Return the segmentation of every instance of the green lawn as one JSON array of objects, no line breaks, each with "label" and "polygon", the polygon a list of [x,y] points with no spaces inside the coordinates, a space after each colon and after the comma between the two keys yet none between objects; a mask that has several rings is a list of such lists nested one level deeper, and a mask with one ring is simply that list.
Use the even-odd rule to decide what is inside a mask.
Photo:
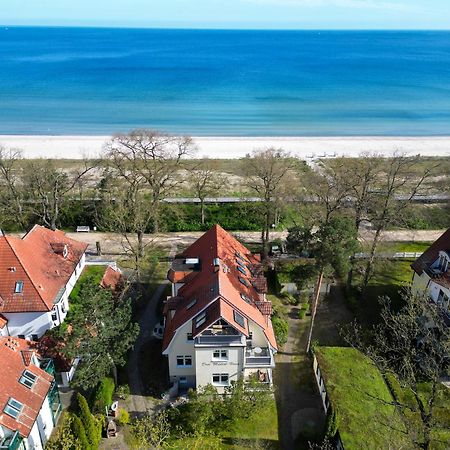
[{"label": "green lawn", "polygon": [[344,347],[317,347],[315,351],[322,373],[330,400],[336,414],[337,426],[343,443],[346,450],[374,449],[409,449],[413,445],[404,437],[405,425],[396,409],[386,402],[392,402],[393,398],[386,384],[382,375],[369,359],[356,349]]},{"label": "green lawn", "polygon": [[82,273],[79,278],[72,291],[69,297],[70,300],[75,302],[77,301],[80,290],[83,283],[86,279],[91,278],[98,284],[100,284],[107,267],[106,265],[93,265],[91,266],[85,266]]},{"label": "green lawn", "polygon": [[211,436],[201,436],[200,438],[188,437],[173,442],[173,449],[178,450],[192,450],[196,449],[201,450],[215,450],[219,449],[228,450],[260,449],[271,450],[277,450],[280,448],[278,438],[278,422],[275,398],[268,403],[264,410],[259,410],[255,416],[248,419],[242,419],[237,421],[228,428],[221,429],[216,432],[213,431]]},{"label": "green lawn", "polygon": [[[401,287],[408,286],[412,282],[413,272],[410,266],[414,260],[377,260],[375,264],[374,272],[369,282],[368,286],[362,295],[355,293],[356,303],[359,320],[364,324],[369,325],[378,322],[380,310],[379,297],[384,296],[388,296],[391,300],[394,308],[400,307],[402,301],[400,294]],[[357,270],[354,279],[354,286],[359,286],[362,282],[362,271]],[[361,262],[359,268],[364,267],[365,262]]]}]

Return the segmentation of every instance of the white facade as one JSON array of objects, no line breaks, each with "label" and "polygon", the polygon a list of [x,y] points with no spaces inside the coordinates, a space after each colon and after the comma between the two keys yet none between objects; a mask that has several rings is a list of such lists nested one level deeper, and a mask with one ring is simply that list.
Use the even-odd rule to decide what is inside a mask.
[{"label": "white facade", "polygon": [[207,335],[209,329],[205,330],[198,338],[190,339],[192,328],[192,321],[189,321],[178,329],[170,344],[164,353],[168,358],[170,380],[174,383],[178,383],[178,391],[189,388],[199,388],[211,384],[221,393],[234,381],[242,378],[246,379],[250,376],[262,376],[260,381],[270,385],[272,381],[272,370],[275,366],[274,357],[275,351],[270,345],[261,328],[249,320],[249,326],[251,338],[237,332],[235,336],[225,335]]},{"label": "white facade", "polygon": [[[450,288],[442,285],[438,280],[433,278],[424,270],[420,276],[414,271],[413,284],[413,288],[418,291],[423,292],[427,292],[431,300],[438,305],[444,314],[450,319]],[[429,271],[437,275],[445,274],[450,269],[450,257],[447,252],[440,251],[438,257],[434,263],[430,266]]]},{"label": "white facade", "polygon": [[[73,289],[85,266],[85,256],[84,253],[66,285],[59,300],[53,307],[52,311],[48,312],[37,312],[3,313],[4,317],[8,319],[8,324],[7,329],[10,335],[32,340],[38,339],[44,335],[46,331],[61,324],[66,318],[69,307],[69,296]],[[0,336],[2,331],[0,329]]]}]

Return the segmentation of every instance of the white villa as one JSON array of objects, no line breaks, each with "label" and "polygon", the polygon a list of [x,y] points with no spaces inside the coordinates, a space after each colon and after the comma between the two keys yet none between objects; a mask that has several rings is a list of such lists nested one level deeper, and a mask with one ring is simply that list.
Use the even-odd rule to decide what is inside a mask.
[{"label": "white villa", "polygon": [[232,236],[216,224],[173,261],[168,277],[172,284],[172,296],[168,298],[164,308],[165,324],[162,353],[168,357],[170,379],[179,392],[211,384],[221,392],[234,380],[252,378],[267,385],[272,384],[272,370],[275,366],[274,355],[278,349],[271,321],[272,305],[266,298],[267,286],[263,273],[259,255],[254,255]]},{"label": "white villa", "polygon": [[64,321],[69,307],[68,297],[85,266],[85,252],[88,245],[69,238],[64,232],[58,230],[53,231],[36,224],[22,239],[12,236],[0,235],[0,335],[8,335],[31,340],[37,340],[48,330],[58,325]]},{"label": "white villa", "polygon": [[56,423],[61,410],[61,405],[58,390],[54,378],[52,360],[41,359],[39,355],[34,348],[34,343],[26,340],[3,336],[0,340],[0,359],[1,363],[0,378],[0,450],[43,450],[46,443]]},{"label": "white villa", "polygon": [[432,244],[411,266],[414,272],[413,281],[413,288],[419,290],[428,292],[430,298],[442,311],[445,322],[450,326],[450,228],[445,233]]}]

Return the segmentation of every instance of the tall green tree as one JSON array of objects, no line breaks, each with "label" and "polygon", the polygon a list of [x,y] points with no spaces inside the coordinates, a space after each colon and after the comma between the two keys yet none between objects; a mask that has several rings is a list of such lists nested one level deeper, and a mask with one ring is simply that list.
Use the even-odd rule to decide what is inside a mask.
[{"label": "tall green tree", "polygon": [[128,298],[121,296],[113,296],[110,290],[101,288],[95,280],[88,278],[83,282],[76,301],[71,301],[71,308],[65,322],[53,332],[66,343],[62,351],[70,358],[81,357],[81,362],[77,369],[73,384],[78,387],[89,388],[94,387],[118,365],[123,365],[126,361],[126,354],[133,344],[139,332],[139,326],[131,320],[131,304]]}]

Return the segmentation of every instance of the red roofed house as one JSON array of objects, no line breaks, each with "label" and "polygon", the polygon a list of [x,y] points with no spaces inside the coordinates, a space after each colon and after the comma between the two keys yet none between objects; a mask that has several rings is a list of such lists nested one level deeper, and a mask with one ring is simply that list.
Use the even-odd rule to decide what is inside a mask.
[{"label": "red roofed house", "polygon": [[163,354],[168,356],[170,379],[180,388],[196,388],[212,383],[220,392],[234,380],[241,378],[247,379],[251,376],[262,383],[271,384],[277,345],[271,321],[271,302],[266,300],[267,285],[259,258],[218,225],[215,225],[173,261],[168,277],[172,284],[172,297],[168,298],[165,307],[165,327],[163,341]]},{"label": "red roofed house", "polygon": [[52,360],[42,360],[35,349],[33,344],[26,340],[3,336],[0,340],[0,359],[1,363],[0,378],[0,449],[14,450],[21,449],[29,449],[42,450],[50,435],[55,425],[61,409],[61,405],[57,387],[54,380]]},{"label": "red roofed house", "polygon": [[69,308],[68,297],[84,267],[87,244],[76,241],[70,238],[63,232],[58,230],[53,231],[36,224],[22,239],[12,236],[0,235],[0,336],[2,332],[2,323],[6,320],[7,335],[35,340],[39,338],[49,329],[63,322]]},{"label": "red roofed house", "polygon": [[413,284],[414,288],[422,291],[426,290],[432,300],[441,310],[447,324],[450,325],[450,228],[445,233],[436,240],[411,266],[414,271]]}]

